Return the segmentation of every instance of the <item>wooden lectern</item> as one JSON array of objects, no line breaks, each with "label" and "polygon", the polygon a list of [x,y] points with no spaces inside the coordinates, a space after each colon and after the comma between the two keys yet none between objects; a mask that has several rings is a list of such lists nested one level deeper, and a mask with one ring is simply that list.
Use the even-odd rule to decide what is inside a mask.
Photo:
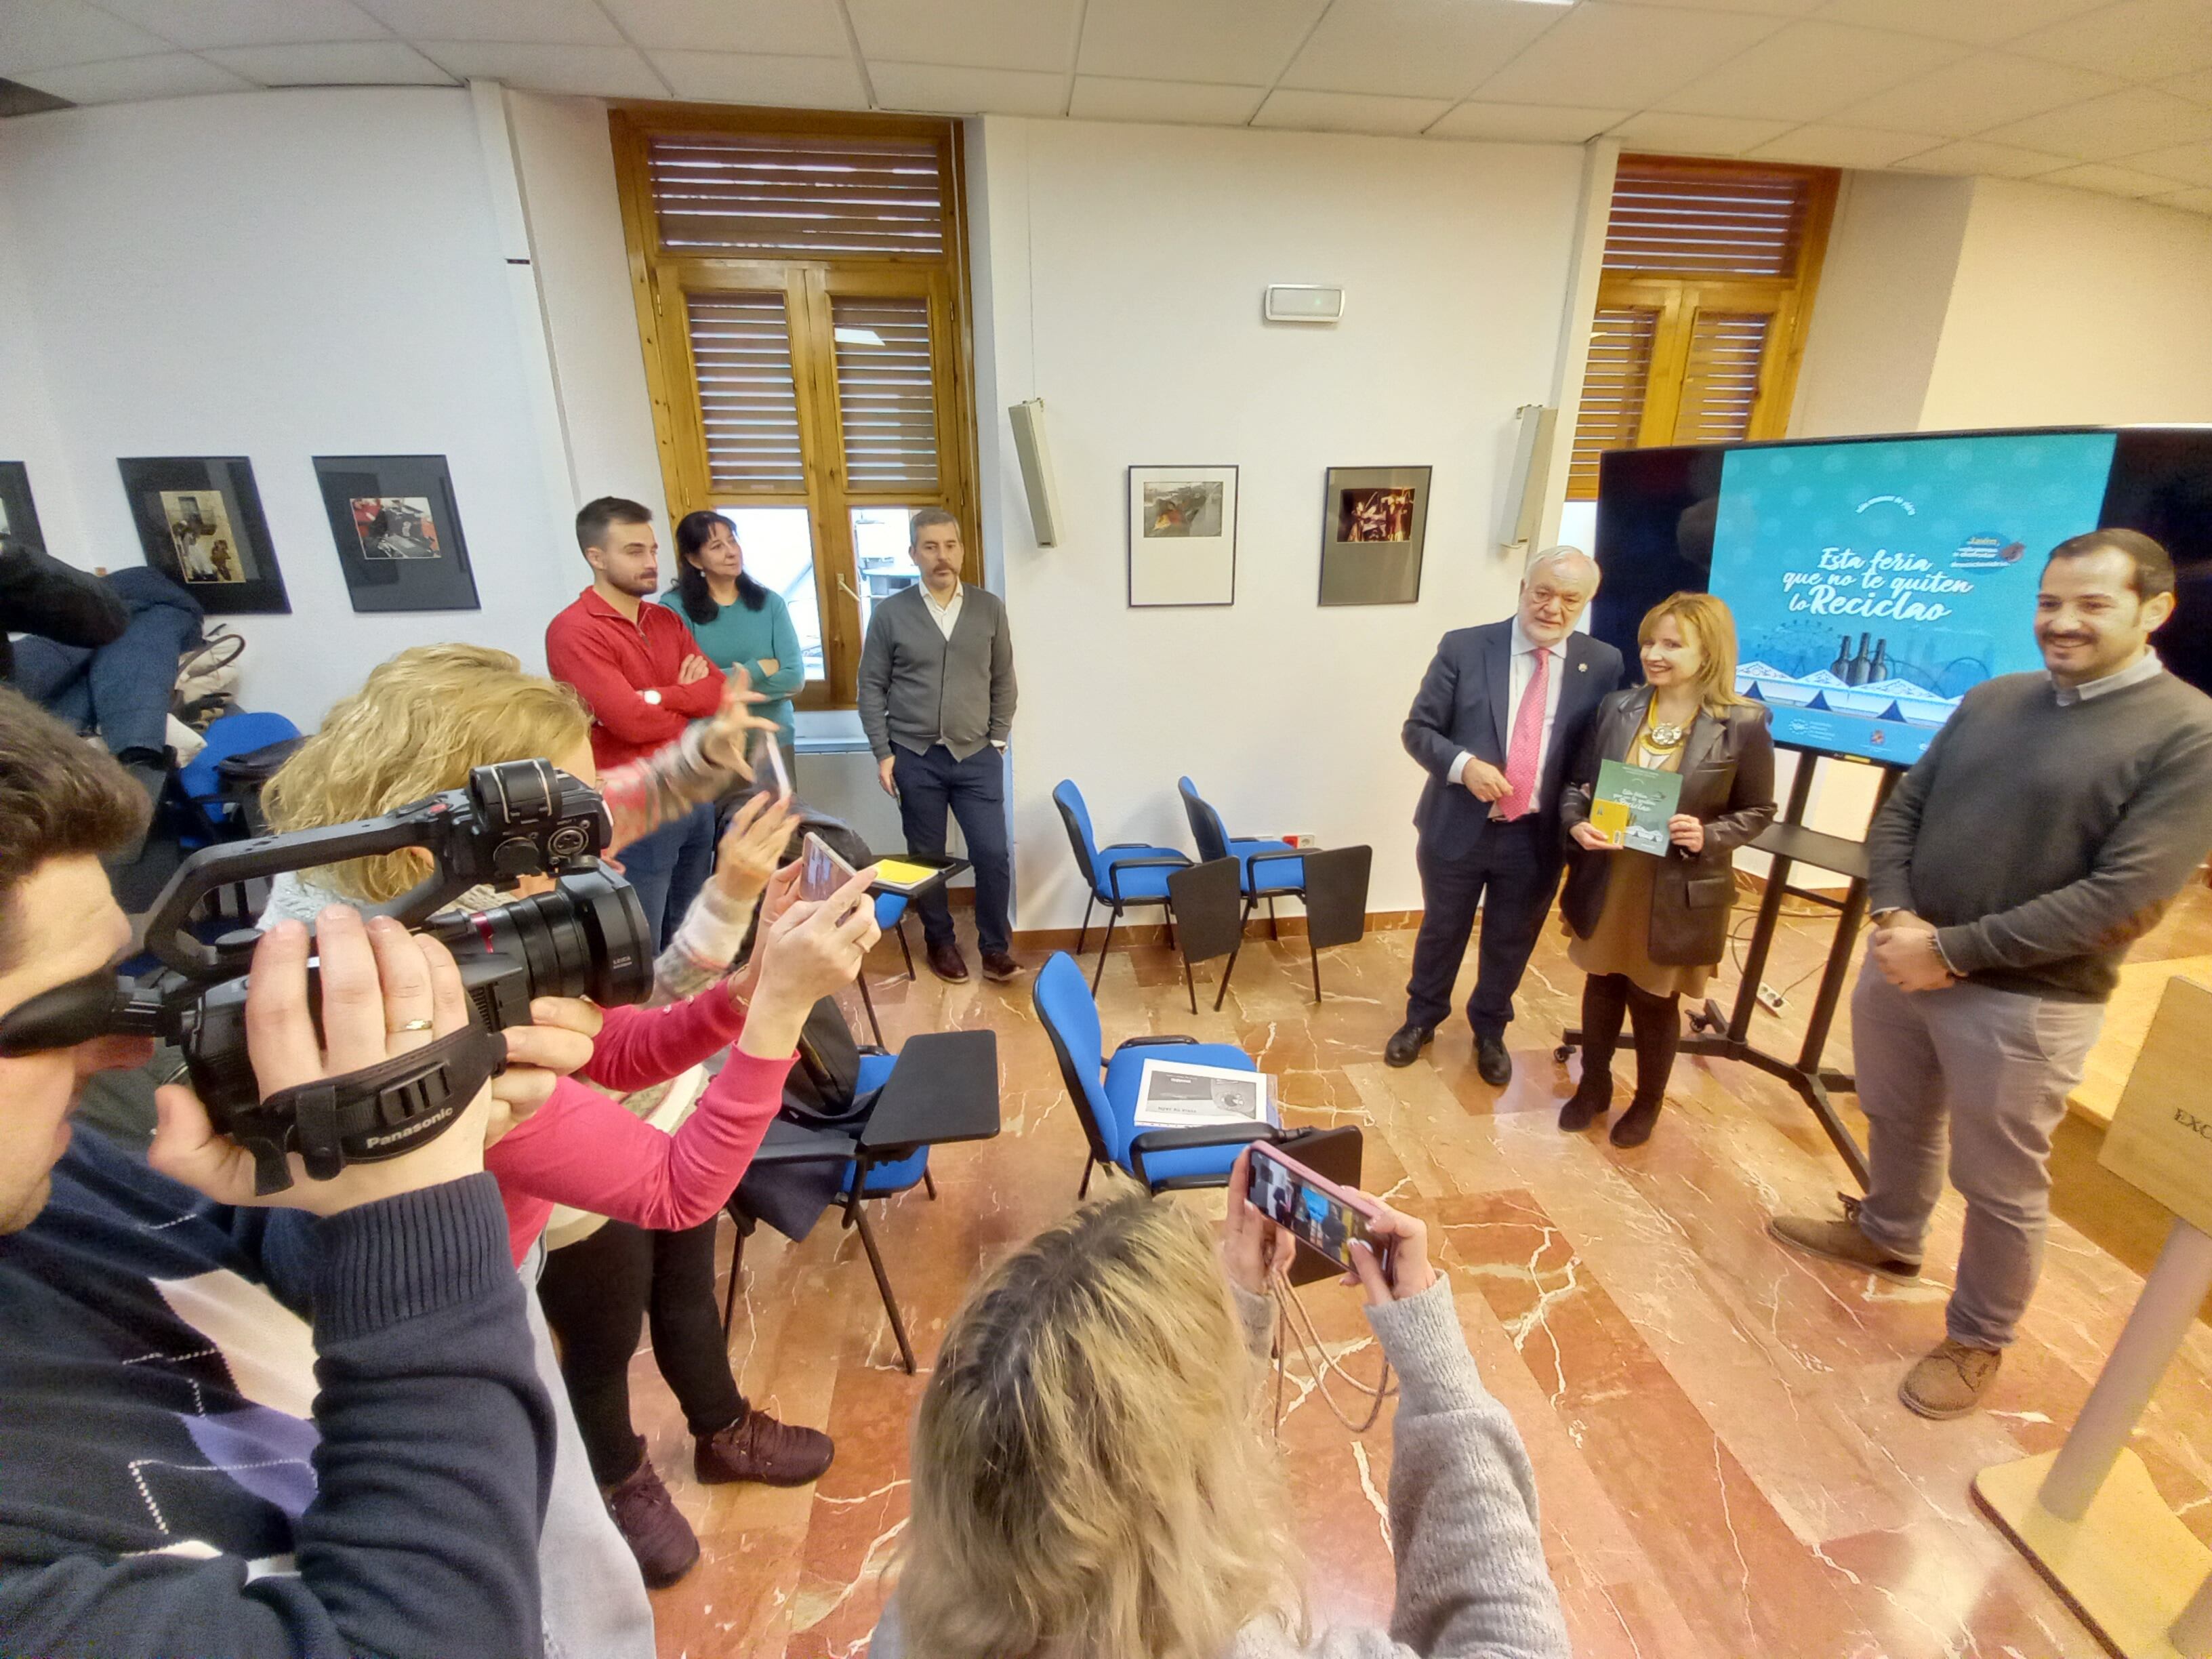
[{"label": "wooden lectern", "polygon": [[2126,1659],[2212,1659],[2212,1554],[2166,1507],[2127,1439],[2212,1285],[2212,988],[2179,977],[2169,983],[2107,1133],[2100,1162],[2174,1212],[2172,1230],[2125,1328],[2065,1443],[2056,1452],[1984,1469],[1974,1481],[1977,1499],[2112,1651]]}]

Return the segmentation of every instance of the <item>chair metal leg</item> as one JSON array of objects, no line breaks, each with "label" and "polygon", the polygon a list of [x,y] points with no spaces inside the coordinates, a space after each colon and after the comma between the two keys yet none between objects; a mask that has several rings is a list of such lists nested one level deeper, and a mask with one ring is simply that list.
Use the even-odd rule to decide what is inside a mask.
[{"label": "chair metal leg", "polygon": [[1309,939],[1315,1002],[1318,1004],[1323,1000],[1318,967],[1317,948],[1314,945],[1310,931]]},{"label": "chair metal leg", "polygon": [[1086,1155],[1082,1178],[1077,1195],[1079,1202],[1087,1195],[1088,1187],[1096,1166],[1096,1160]]},{"label": "chair metal leg", "polygon": [[1241,945],[1231,953],[1226,962],[1213,1006],[1216,1012],[1219,1011],[1223,1004],[1237,961],[1241,951]]},{"label": "chair metal leg", "polygon": [[1113,910],[1105,928],[1102,941],[1101,951],[1091,985],[1091,990],[1095,997],[1110,944],[1112,934],[1121,914],[1120,906],[1115,906]]},{"label": "chair metal leg", "polygon": [[922,1176],[923,1183],[928,1198],[934,1202],[939,1197],[932,1173],[925,1168]]},{"label": "chair metal leg", "polygon": [[1171,906],[1164,913],[1168,946],[1171,949],[1178,949],[1175,917]]},{"label": "chair metal leg", "polygon": [[1198,1012],[1194,988],[1194,981],[1189,959],[1185,955],[1183,961],[1188,994],[1189,998],[1191,1012],[1195,1015]]},{"label": "chair metal leg", "polygon": [[856,975],[856,982],[870,1024],[875,1046],[879,1049],[885,1047],[878,1019],[869,991],[866,973],[863,969]]},{"label": "chair metal leg", "polygon": [[855,1178],[854,1192],[848,1196],[848,1219],[858,1229],[908,1374],[915,1375],[918,1369],[903,1322],[860,1196],[866,1174],[865,1164]]},{"label": "chair metal leg", "polygon": [[1097,902],[1095,894],[1087,894],[1085,915],[1079,935],[1075,954],[1079,958],[1086,945],[1088,925]]},{"label": "chair metal leg", "polygon": [[1267,900],[1271,938],[1277,939],[1280,938],[1279,923],[1276,910],[1274,895],[1269,894]]},{"label": "chair metal leg", "polygon": [[906,971],[906,975],[910,981],[917,979],[916,971],[908,941],[904,927],[905,915],[902,913],[894,927],[901,947]]}]

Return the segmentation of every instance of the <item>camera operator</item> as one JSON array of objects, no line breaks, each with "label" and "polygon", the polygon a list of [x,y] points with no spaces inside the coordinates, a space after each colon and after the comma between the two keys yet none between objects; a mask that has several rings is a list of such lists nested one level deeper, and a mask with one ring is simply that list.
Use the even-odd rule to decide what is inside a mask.
[{"label": "camera operator", "polygon": [[[553,1454],[553,1417],[537,1372],[495,1183],[481,1172],[489,1089],[448,1131],[404,1155],[313,1182],[295,1161],[289,1188],[257,1200],[252,1157],[216,1135],[189,1089],[162,1089],[150,1168],[66,1121],[83,1079],[100,1069],[143,1063],[146,1040],[106,1037],[0,1059],[0,1650],[46,1656],[537,1654],[542,1646],[537,1534]],[[0,1018],[70,981],[112,971],[131,940],[98,859],[137,830],[145,801],[118,766],[10,690],[0,691]],[[453,959],[434,943],[336,908],[319,919],[322,1043],[308,1010],[307,930],[294,921],[272,929],[257,948],[246,1010],[251,1058],[263,1094],[359,1071],[465,1026],[468,1009]],[[304,1385],[309,1330],[293,1310],[311,1310],[314,1389]]]}]

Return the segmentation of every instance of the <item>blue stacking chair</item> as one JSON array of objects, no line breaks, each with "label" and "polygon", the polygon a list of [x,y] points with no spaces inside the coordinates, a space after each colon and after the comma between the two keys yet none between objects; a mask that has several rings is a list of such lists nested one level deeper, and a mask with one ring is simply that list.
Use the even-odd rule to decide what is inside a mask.
[{"label": "blue stacking chair", "polygon": [[179,840],[186,851],[219,842],[245,839],[257,833],[258,792],[249,797],[226,787],[219,769],[222,761],[301,736],[294,721],[276,712],[241,712],[226,714],[211,722],[204,733],[205,745],[191,763],[177,769],[175,778],[191,823]]},{"label": "blue stacking chair", "polygon": [[1089,981],[1095,993],[1115,927],[1127,908],[1158,905],[1168,915],[1170,930],[1173,925],[1167,878],[1171,872],[1187,867],[1192,860],[1173,848],[1135,843],[1118,843],[1099,849],[1086,805],[1073,781],[1062,780],[1052,795],[1063,820],[1078,866],[1086,885],[1086,908],[1076,949],[1082,952],[1093,909],[1103,902],[1110,911],[1097,964]]},{"label": "blue stacking chair", "polygon": [[[875,897],[875,919],[879,930],[896,935],[905,963],[906,976],[911,981],[916,975],[908,941],[903,929],[903,919],[910,905],[907,896],[884,892]],[[879,1022],[872,1004],[865,965],[856,975],[856,983],[877,1048],[882,1048],[884,1041]]]},{"label": "blue stacking chair", "polygon": [[1322,1000],[1318,949],[1356,941],[1364,936],[1366,900],[1371,871],[1371,848],[1299,850],[1285,841],[1230,836],[1218,811],[1199,794],[1188,775],[1178,780],[1178,787],[1202,861],[1234,859],[1238,867],[1245,921],[1264,899],[1267,907],[1271,936],[1280,937],[1274,904],[1276,897],[1297,897],[1306,908],[1308,940],[1315,1000]]},{"label": "blue stacking chair", "polygon": [[1273,900],[1279,896],[1304,898],[1305,880],[1303,854],[1289,842],[1280,839],[1231,836],[1218,812],[1199,794],[1189,777],[1178,779],[1178,788],[1201,862],[1231,857],[1237,862],[1247,918],[1264,898],[1267,904],[1271,932],[1279,937]]},{"label": "blue stacking chair", "polygon": [[1100,1164],[1119,1166],[1152,1191],[1223,1186],[1243,1146],[1255,1139],[1272,1139],[1274,1132],[1265,1123],[1135,1131],[1133,1117],[1145,1060],[1166,1055],[1206,1066],[1255,1072],[1259,1069],[1248,1054],[1236,1045],[1200,1043],[1189,1037],[1151,1036],[1128,1039],[1106,1058],[1097,1006],[1073,957],[1056,951],[1036,976],[1032,993],[1034,1006],[1052,1042],[1063,1079],[1090,1142],[1079,1199],[1086,1193],[1093,1171]]}]

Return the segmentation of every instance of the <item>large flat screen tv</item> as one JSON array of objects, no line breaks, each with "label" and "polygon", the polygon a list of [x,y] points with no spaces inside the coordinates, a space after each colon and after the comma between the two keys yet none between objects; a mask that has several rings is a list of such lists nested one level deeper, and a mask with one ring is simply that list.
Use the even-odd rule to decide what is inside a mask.
[{"label": "large flat screen tv", "polygon": [[2171,670],[2212,691],[2212,428],[2014,429],[1609,452],[1601,460],[1595,555],[1605,575],[1592,611],[1591,629],[1634,659],[1636,626],[1650,606],[1676,590],[1710,590],[1729,603],[1739,632],[1738,690],[1769,706],[1778,743],[1902,767],[1917,759],[1967,689],[1992,676],[2041,667],[2033,634],[2035,590],[2048,550],[2068,537],[2106,525],[2141,529],[2167,546],[2180,574],[2181,605],[2154,643]]}]

